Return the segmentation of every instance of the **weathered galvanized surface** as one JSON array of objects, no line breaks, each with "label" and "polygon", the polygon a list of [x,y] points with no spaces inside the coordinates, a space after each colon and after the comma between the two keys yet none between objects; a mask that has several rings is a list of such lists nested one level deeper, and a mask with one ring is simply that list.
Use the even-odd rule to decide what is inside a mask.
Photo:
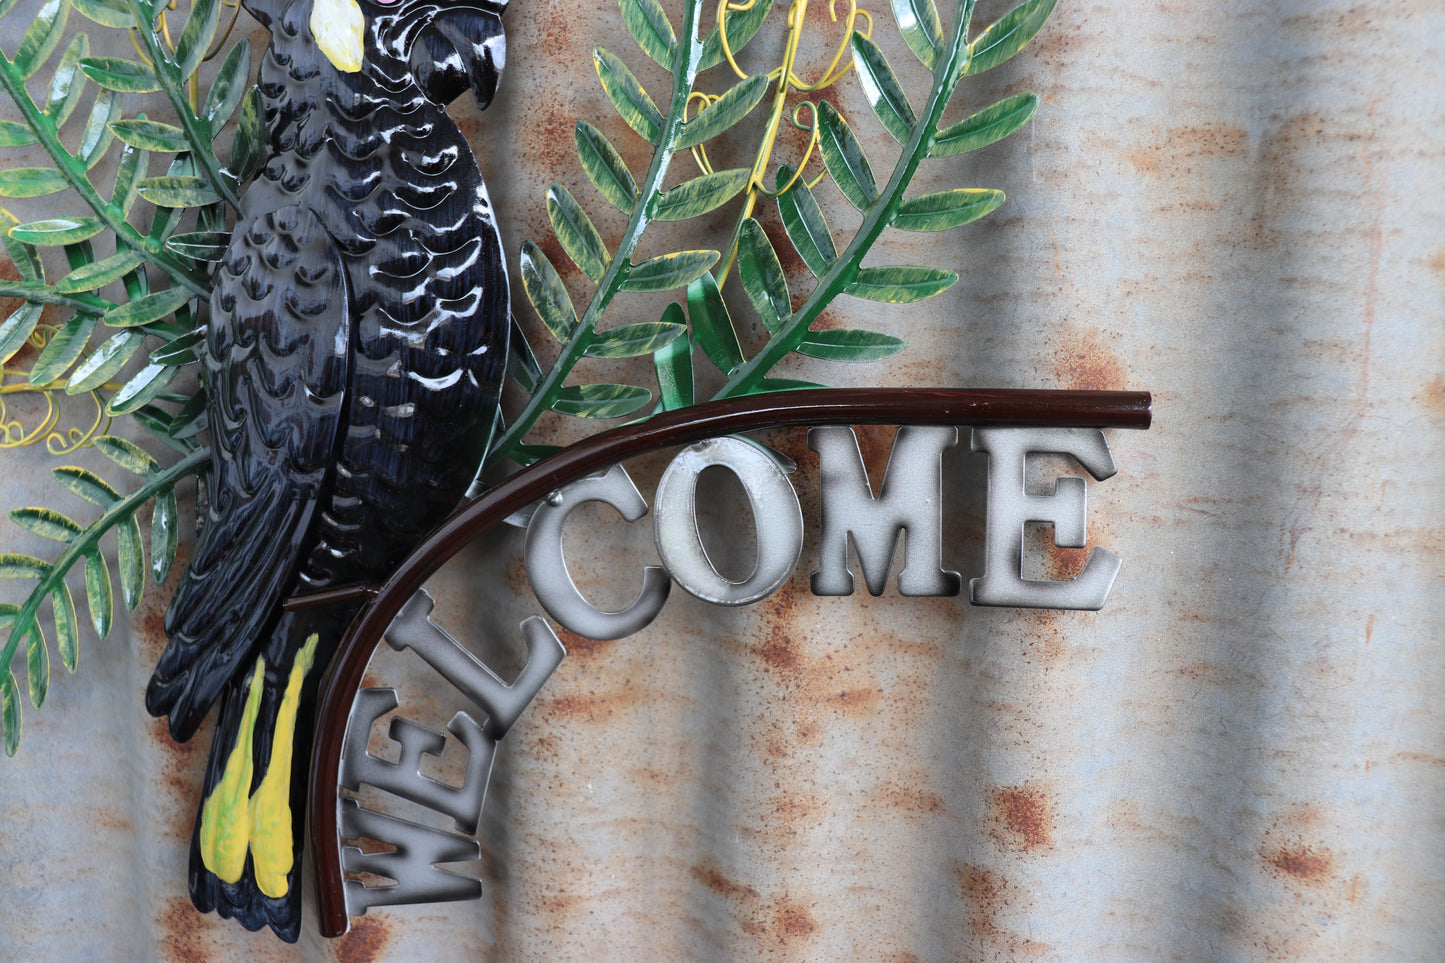
[{"label": "weathered galvanized surface", "polygon": [[[963,88],[971,107],[1034,88],[1045,104],[1023,135],[921,175],[1007,189],[1010,202],[984,222],[946,235],[886,235],[887,260],[957,266],[965,280],[937,301],[893,310],[840,302],[834,321],[891,330],[913,342],[903,359],[877,368],[796,369],[836,383],[1152,389],[1155,428],[1111,437],[1120,475],[1091,489],[1090,538],[1125,559],[1115,590],[1100,614],[973,609],[960,599],[813,598],[806,585],[816,559],[817,498],[800,484],[809,533],[800,570],[781,592],[751,608],[725,611],[677,593],[648,633],[610,644],[567,641],[570,655],[502,746],[486,814],[483,902],[372,912],[344,940],[287,946],[193,912],[184,893],[185,854],[204,752],[172,743],[141,707],[141,690],[160,645],[164,591],[150,591],[127,632],[84,648],[78,675],[57,678],[46,708],[29,712],[20,756],[0,763],[0,959],[683,959],[1445,959],[1445,727],[1436,696],[1445,681],[1444,487],[1445,303],[1445,8],[1426,0],[1357,5],[1327,0],[1237,0],[1207,5],[1064,0],[1035,48]],[[610,120],[586,55],[599,42],[639,62],[610,2],[514,0],[504,96],[485,116],[468,120],[510,244],[546,237],[542,190],[554,178],[585,194],[570,142],[575,117],[594,118],[639,165],[641,143]],[[449,628],[507,638],[536,603],[526,594],[516,539],[495,557],[479,552],[432,587]],[[581,509],[567,548],[580,584],[604,604],[630,601],[637,566],[653,559],[650,527]],[[981,570],[980,467],[960,453],[949,478],[963,474],[946,559],[967,576]],[[6,505],[56,502],[42,454],[5,453]],[[842,105],[883,157],[888,147],[851,90]],[[862,429],[870,471],[881,471],[892,432]],[[817,467],[799,432],[774,437],[809,476]],[[402,704],[445,722],[451,708],[424,690]],[[1055,575],[1078,568],[1084,551],[1065,550],[1048,563]],[[665,459],[632,470],[649,498]],[[20,13],[7,20],[0,47],[15,45]],[[642,82],[661,87],[662,72],[642,64]],[[38,551],[12,527],[6,545]],[[570,439],[578,424],[545,426]]]}]

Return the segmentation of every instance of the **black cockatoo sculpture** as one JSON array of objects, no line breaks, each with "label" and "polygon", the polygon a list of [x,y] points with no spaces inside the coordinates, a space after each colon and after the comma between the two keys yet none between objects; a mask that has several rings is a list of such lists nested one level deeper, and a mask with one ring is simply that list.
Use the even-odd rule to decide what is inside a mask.
[{"label": "black cockatoo sculpture", "polygon": [[490,200],[468,144],[443,108],[470,88],[483,107],[491,101],[504,60],[503,1],[246,0],[245,6],[273,35],[258,76],[268,136],[263,168],[242,194],[238,222],[217,273],[206,334],[205,377],[214,460],[208,481],[210,498],[198,546],[166,616],[168,641],[145,695],[150,713],[167,716],[175,739],[190,739],[214,702],[221,706],[191,848],[190,889],[195,905],[295,941],[300,924],[301,837],[315,685],[356,609],[353,605],[291,612],[281,607],[291,594],[381,577],[459,503],[481,459],[494,420],[507,350],[509,299],[504,259]]}]

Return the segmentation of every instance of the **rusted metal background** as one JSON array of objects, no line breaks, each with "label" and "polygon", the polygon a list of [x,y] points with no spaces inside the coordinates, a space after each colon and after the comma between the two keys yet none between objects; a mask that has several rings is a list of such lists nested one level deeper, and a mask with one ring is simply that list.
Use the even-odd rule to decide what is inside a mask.
[{"label": "rusted metal background", "polygon": [[[141,690],[160,645],[165,591],[151,590],[124,632],[84,645],[79,673],[56,679],[46,708],[28,712],[20,756],[0,763],[0,959],[314,959],[1431,960],[1445,958],[1445,588],[1442,542],[1445,393],[1445,8],[1435,1],[1233,0],[1210,4],[1064,0],[1034,48],[962,88],[971,108],[1032,88],[1044,104],[1026,132],[982,152],[924,168],[931,186],[1002,186],[1010,202],[984,222],[946,235],[885,235],[883,259],[959,268],[964,281],[934,302],[894,310],[842,299],[831,317],[908,337],[902,360],[866,368],[797,367],[800,376],[851,384],[1149,389],[1155,393],[1155,427],[1111,436],[1121,474],[1091,490],[1091,538],[1126,560],[1110,602],[1099,614],[970,609],[962,599],[812,598],[806,580],[816,546],[815,460],[796,431],[772,439],[798,461],[809,537],[800,571],[782,592],[747,610],[715,609],[677,593],[649,632],[617,643],[569,642],[569,657],[503,745],[486,817],[483,902],[374,912],[336,943],[305,935],[295,948],[194,912],[185,894],[185,856],[205,743],[176,747],[142,709]],[[605,0],[513,0],[503,95],[486,114],[462,111],[503,218],[508,247],[547,237],[543,189],[557,179],[600,210],[572,155],[573,119],[592,118],[640,165],[642,145],[610,117],[587,56],[598,43],[623,53],[646,85],[662,88]],[[432,586],[452,632],[504,634],[533,610],[514,542],[475,552]],[[567,544],[582,583],[603,602],[626,602],[652,535],[597,511]],[[982,470],[963,455],[946,468],[958,488],[948,561],[977,575]],[[5,506],[59,503],[43,451],[4,453]],[[889,146],[847,85],[838,97],[879,158]],[[863,448],[878,471],[891,431],[862,429]],[[649,498],[664,458],[632,468]],[[927,81],[899,51],[892,57],[915,94]],[[1083,552],[1055,552],[1045,571],[1072,572]],[[26,16],[6,19],[0,45],[13,51]],[[821,2],[809,10],[821,38],[832,29]],[[41,551],[12,525],[6,546]],[[559,421],[545,431],[570,440],[580,426]],[[621,307],[654,320],[658,303]],[[879,37],[893,29],[879,0]]]}]

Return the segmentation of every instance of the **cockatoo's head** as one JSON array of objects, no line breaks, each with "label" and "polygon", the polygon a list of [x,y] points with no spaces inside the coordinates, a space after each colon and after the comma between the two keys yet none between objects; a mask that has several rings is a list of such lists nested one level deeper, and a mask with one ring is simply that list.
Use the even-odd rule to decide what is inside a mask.
[{"label": "cockatoo's head", "polygon": [[313,0],[309,26],[318,49],[336,69],[349,74],[362,70],[369,55],[409,61],[423,86],[445,88],[448,100],[462,92],[446,81],[463,79],[470,85],[482,107],[491,101],[504,63],[504,37],[500,19],[509,0]]}]

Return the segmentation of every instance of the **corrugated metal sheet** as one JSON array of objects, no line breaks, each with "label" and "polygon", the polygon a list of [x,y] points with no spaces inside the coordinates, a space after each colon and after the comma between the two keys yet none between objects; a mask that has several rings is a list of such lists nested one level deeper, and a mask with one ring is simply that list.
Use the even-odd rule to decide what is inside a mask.
[{"label": "corrugated metal sheet", "polygon": [[[799,573],[779,594],[747,610],[714,609],[677,593],[653,628],[624,642],[579,644],[504,745],[487,810],[483,902],[374,912],[333,944],[308,935],[294,948],[193,912],[185,895],[185,850],[205,751],[172,744],[141,708],[141,688],[160,645],[164,592],[151,591],[125,633],[85,647],[79,674],[57,679],[48,706],[29,713],[21,756],[0,764],[0,957],[8,959],[335,959],[1428,960],[1445,958],[1445,623],[1442,600],[1445,241],[1445,10],[1433,1],[1231,0],[1213,5],[1064,0],[1036,47],[963,88],[970,107],[1031,88],[1044,98],[1038,118],[1015,140],[925,170],[930,184],[1005,187],[1010,203],[983,223],[946,235],[887,236],[883,259],[959,267],[965,280],[935,302],[894,310],[840,302],[833,317],[907,336],[911,352],[877,369],[810,369],[832,383],[1152,389],[1155,428],[1112,435],[1120,475],[1092,488],[1091,538],[1126,560],[1109,605],[1099,614],[970,609],[961,599],[812,598],[805,581],[815,550],[816,492],[800,484],[810,536]],[[638,142],[609,120],[586,53],[600,42],[639,62],[612,4],[514,0],[504,97],[485,115],[466,115],[511,245],[546,235],[542,191],[551,179],[588,191],[570,147],[574,118],[593,118],[639,161]],[[513,541],[493,556],[478,551],[434,587],[452,630],[503,631],[531,611]],[[651,533],[597,512],[567,546],[588,586],[623,603]],[[979,570],[979,468],[960,455],[949,561],[969,575]],[[5,453],[6,505],[54,502],[42,453]],[[810,475],[813,457],[797,432],[774,438]],[[864,450],[879,470],[889,432],[865,429]],[[22,24],[11,15],[0,45],[13,51]],[[1079,565],[1079,553],[1058,552],[1050,570]],[[867,116],[851,91],[844,113]]]}]

